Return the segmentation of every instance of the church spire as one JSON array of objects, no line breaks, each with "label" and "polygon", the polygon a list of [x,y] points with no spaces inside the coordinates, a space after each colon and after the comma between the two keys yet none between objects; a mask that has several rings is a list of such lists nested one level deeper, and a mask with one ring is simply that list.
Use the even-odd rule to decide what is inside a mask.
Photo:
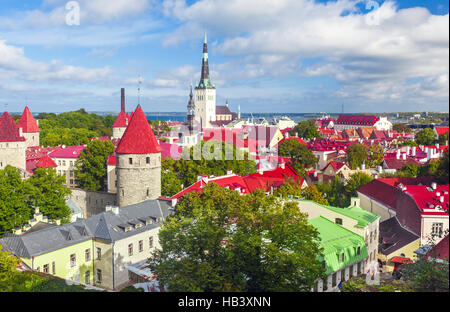
[{"label": "church spire", "polygon": [[214,88],[210,81],[209,70],[208,56],[207,41],[207,37],[206,30],[204,34],[203,52],[202,65],[201,78],[198,87],[199,88],[203,89],[204,88]]}]

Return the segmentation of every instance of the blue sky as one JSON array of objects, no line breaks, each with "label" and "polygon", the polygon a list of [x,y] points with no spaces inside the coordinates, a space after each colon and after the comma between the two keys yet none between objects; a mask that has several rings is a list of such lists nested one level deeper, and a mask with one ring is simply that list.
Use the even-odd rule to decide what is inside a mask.
[{"label": "blue sky", "polygon": [[27,102],[33,112],[48,111],[60,112],[84,108],[90,111],[118,111],[120,106],[120,87],[126,87],[128,110],[137,106],[137,77],[142,76],[142,105],[145,111],[185,111],[191,82],[197,84],[200,74],[203,32],[207,30],[212,83],[216,84],[218,105],[228,99],[233,110],[240,104],[242,112],[339,112],[343,103],[346,112],[435,111],[448,111],[449,81],[449,10],[447,1],[356,1],[348,0],[326,1],[290,0],[204,0],[196,1],[174,0],[78,0],[80,11],[80,25],[67,26],[65,17],[72,11],[66,9],[67,0],[1,0],[0,5],[0,110],[21,111]]}]

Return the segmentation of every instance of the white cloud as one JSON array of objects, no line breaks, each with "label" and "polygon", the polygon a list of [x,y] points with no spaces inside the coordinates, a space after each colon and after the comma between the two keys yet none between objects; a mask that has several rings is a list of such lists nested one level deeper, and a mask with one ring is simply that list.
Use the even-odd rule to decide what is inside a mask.
[{"label": "white cloud", "polygon": [[[448,98],[448,84],[442,83],[448,75],[449,61],[449,15],[441,16],[433,15],[425,8],[412,8],[398,10],[394,2],[386,1],[378,9],[367,14],[358,11],[355,5],[361,1],[340,0],[324,4],[305,0],[233,0],[227,1],[201,0],[189,6],[182,0],[165,0],[164,5],[166,16],[178,19],[183,24],[165,39],[165,44],[175,44],[199,35],[198,29],[206,28],[213,34],[222,35],[225,39],[218,45],[216,50],[229,57],[234,57],[246,62],[242,69],[235,71],[247,73],[245,77],[254,77],[288,75],[298,72],[304,77],[327,76],[336,79],[341,85],[340,90],[335,93],[349,99],[356,95],[370,99],[407,99],[413,94],[418,97],[414,101],[430,102],[430,97]],[[299,63],[306,59],[312,59],[317,62],[308,67],[301,67]],[[409,79],[420,79],[423,83],[410,83]]]},{"label": "white cloud", "polygon": [[109,67],[89,69],[91,68],[78,67],[64,64],[60,61],[54,60],[49,63],[38,62],[30,59],[25,56],[23,48],[19,48],[8,44],[4,41],[0,41],[0,80],[7,81],[13,79],[19,79],[25,81],[59,81],[94,82],[105,81],[111,78],[112,71]]}]

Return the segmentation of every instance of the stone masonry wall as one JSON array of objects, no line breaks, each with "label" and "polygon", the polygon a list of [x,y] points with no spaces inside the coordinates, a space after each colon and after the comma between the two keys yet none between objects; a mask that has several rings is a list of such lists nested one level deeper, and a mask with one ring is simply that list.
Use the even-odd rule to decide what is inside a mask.
[{"label": "stone masonry wall", "polygon": [[117,200],[119,207],[121,207],[137,203],[150,199],[157,199],[161,194],[161,153],[155,153],[151,154],[117,154],[116,162],[117,170]]}]

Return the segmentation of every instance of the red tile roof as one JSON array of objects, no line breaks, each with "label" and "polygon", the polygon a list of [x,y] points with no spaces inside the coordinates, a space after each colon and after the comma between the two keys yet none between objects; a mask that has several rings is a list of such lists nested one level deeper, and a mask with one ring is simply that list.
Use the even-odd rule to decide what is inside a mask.
[{"label": "red tile roof", "polygon": [[157,153],[161,153],[161,148],[145,115],[145,114],[139,105],[133,114],[128,126],[116,150],[117,153],[124,154],[138,154]]},{"label": "red tile roof", "polygon": [[75,146],[68,146],[52,152],[48,155],[52,158],[65,158],[78,159],[81,153],[86,147],[85,145],[79,145]]},{"label": "red tile roof", "polygon": [[14,121],[10,115],[7,111],[5,111],[0,118],[0,142],[14,142],[25,141],[24,137],[19,136],[19,129]]},{"label": "red tile roof", "polygon": [[439,136],[440,136],[448,132],[449,132],[449,127],[445,127],[437,126],[436,125],[435,130],[438,135]]},{"label": "red tile roof", "polygon": [[113,128],[116,127],[127,127],[127,126],[129,122],[129,117],[128,119],[124,112],[125,111],[121,111],[117,117],[115,121],[112,126]]},{"label": "red tile roof", "polygon": [[379,118],[375,116],[355,115],[339,115],[339,117],[336,121],[336,124],[345,125],[354,125],[373,126],[379,119]]},{"label": "red tile roof", "polygon": [[17,126],[21,128],[24,133],[33,133],[40,132],[40,130],[33,116],[28,107],[29,106],[26,106],[18,122]]},{"label": "red tile roof", "polygon": [[276,146],[278,149],[279,144],[280,144],[285,141],[290,140],[295,140],[299,142],[301,144],[305,146],[308,144],[305,141],[298,137],[287,137],[289,138],[284,138],[280,141],[278,143]]},{"label": "red tile roof", "polygon": [[332,166],[335,172],[336,172],[345,165],[347,164],[341,162],[331,161],[324,169],[330,165]]},{"label": "red tile roof", "polygon": [[404,165],[411,164],[413,164],[417,166],[420,166],[421,164],[413,158],[408,156],[407,155],[406,160],[393,158],[385,158],[384,161],[388,169],[394,169],[398,170],[402,169]]},{"label": "red tile roof", "polygon": [[108,158],[107,163],[106,161],[106,165],[114,165],[115,167],[116,163],[116,154],[112,155],[111,154]]},{"label": "red tile roof", "polygon": [[444,259],[449,260],[449,235],[447,234],[442,240],[427,253],[427,259],[430,257],[434,257],[440,259]]},{"label": "red tile roof", "polygon": [[57,167],[57,164],[47,155],[45,155],[37,162],[36,167],[41,168],[48,168]]},{"label": "red tile roof", "polygon": [[209,183],[216,183],[222,187],[226,187],[235,190],[239,187],[242,193],[250,193],[258,189],[262,189],[265,191],[269,191],[272,186],[278,187],[290,177],[303,184],[303,179],[299,176],[293,168],[286,164],[284,169],[280,168],[272,170],[264,171],[263,174],[258,173],[252,174],[242,177],[234,174],[218,177],[211,177],[207,179],[207,182],[203,179],[195,183],[172,197],[173,198],[179,198],[186,194],[194,191],[198,193],[202,192],[202,187]]},{"label": "red tile roof", "polygon": [[[415,201],[417,206],[421,211],[423,215],[448,215],[449,203],[449,185],[437,185],[435,190],[431,190],[431,188],[424,185],[406,185],[406,193],[410,195]],[[446,211],[438,211],[434,208],[439,205]],[[443,198],[443,202],[440,201],[441,196]],[[439,196],[436,195],[439,194]]]}]

